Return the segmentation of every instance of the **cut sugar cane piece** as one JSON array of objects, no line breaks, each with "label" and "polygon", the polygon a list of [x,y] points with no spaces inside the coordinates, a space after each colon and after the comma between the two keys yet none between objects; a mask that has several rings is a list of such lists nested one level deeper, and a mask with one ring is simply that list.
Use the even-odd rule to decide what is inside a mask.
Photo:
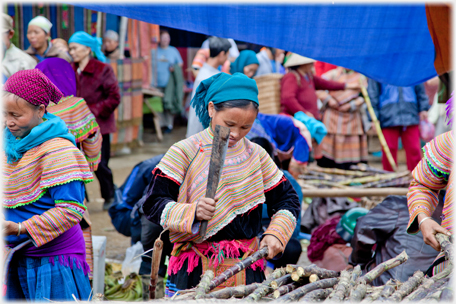
[{"label": "cut sugar cane piece", "polygon": [[283,295],[288,293],[296,289],[297,288],[301,286],[295,282],[288,284],[280,287],[276,290],[273,293],[273,298],[276,299]]},{"label": "cut sugar cane piece", "polygon": [[212,280],[209,286],[209,291],[210,291],[217,287],[236,274],[245,269],[257,261],[267,256],[268,254],[268,247],[264,247],[253,254],[240,262],[237,263]]},{"label": "cut sugar cane piece", "polygon": [[362,282],[358,284],[357,285],[352,291],[349,298],[349,301],[354,302],[360,302],[365,297],[367,290],[367,285],[363,282]]},{"label": "cut sugar cane piece", "polygon": [[319,280],[319,277],[315,274],[313,274],[309,276],[309,282],[312,283],[313,283]]},{"label": "cut sugar cane piece", "polygon": [[346,295],[350,285],[350,278],[351,276],[349,272],[345,270],[344,269],[341,273],[340,279],[337,285],[334,290],[336,291],[330,295],[329,299],[332,301],[338,302],[342,302],[344,299]]},{"label": "cut sugar cane piece", "polygon": [[357,284],[364,282],[365,284],[369,284],[383,273],[388,270],[400,265],[408,260],[408,256],[404,250],[403,252],[394,258],[391,259],[376,266],[375,268],[359,278],[356,282],[357,282]]},{"label": "cut sugar cane piece", "polygon": [[286,275],[281,277],[277,279],[272,281],[271,283],[271,287],[274,289],[276,289],[283,285],[284,285],[288,284],[292,282],[291,275],[292,274],[288,274]]},{"label": "cut sugar cane piece", "polygon": [[391,295],[388,299],[390,301],[398,302],[402,301],[402,299],[411,293],[421,282],[424,276],[423,272],[419,271],[416,271],[406,282],[402,284],[402,286]]},{"label": "cut sugar cane piece", "polygon": [[272,291],[271,288],[271,282],[285,275],[286,273],[285,269],[284,268],[280,268],[275,270],[274,271],[269,278],[262,282],[259,287],[248,296],[245,300],[248,301],[258,301],[269,292]]},{"label": "cut sugar cane piece", "polygon": [[211,270],[207,270],[204,274],[200,282],[196,288],[195,293],[195,299],[199,299],[204,297],[209,290],[209,285],[211,281],[214,277],[214,272]]},{"label": "cut sugar cane piece", "polygon": [[301,301],[306,302],[315,302],[320,301],[327,298],[329,295],[333,290],[332,288],[328,288],[326,289],[318,289],[310,292],[304,296],[301,300]]},{"label": "cut sugar cane piece", "polygon": [[208,299],[206,298],[219,299],[228,299],[233,297],[238,298],[242,298],[247,296],[253,292],[254,290],[260,286],[260,283],[252,283],[254,284],[235,286],[237,287],[230,287],[219,290],[206,295],[202,298]]},{"label": "cut sugar cane piece", "polygon": [[435,236],[438,242],[440,243],[441,249],[444,252],[446,259],[453,263],[453,245],[450,241],[449,236],[446,235],[441,233],[437,233]]},{"label": "cut sugar cane piece", "polygon": [[289,302],[298,300],[309,292],[318,289],[323,289],[333,287],[336,283],[337,285],[338,279],[336,278],[328,278],[330,279],[326,279],[320,280],[316,282],[308,284],[298,288],[291,292],[280,297],[275,301],[279,302]]}]

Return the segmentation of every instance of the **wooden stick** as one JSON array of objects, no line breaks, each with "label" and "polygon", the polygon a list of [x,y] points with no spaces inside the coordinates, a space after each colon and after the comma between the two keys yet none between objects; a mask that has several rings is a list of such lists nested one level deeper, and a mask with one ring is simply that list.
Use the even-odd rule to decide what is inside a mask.
[{"label": "wooden stick", "polygon": [[421,282],[424,276],[423,272],[419,271],[416,271],[406,282],[402,284],[402,286],[391,295],[388,299],[390,301],[398,302],[402,301],[402,299],[411,293]]},{"label": "wooden stick", "polygon": [[370,284],[373,280],[380,276],[382,273],[395,267],[400,265],[408,260],[408,256],[404,250],[403,252],[394,258],[391,259],[376,266],[375,268],[364,275],[357,280],[357,284],[359,284],[363,282],[366,284]]},{"label": "wooden stick", "polygon": [[242,298],[247,296],[250,294],[262,284],[258,283],[252,283],[254,284],[235,286],[237,287],[228,287],[205,295],[203,298],[208,299],[206,298],[219,299],[228,299],[233,297],[238,298]]},{"label": "wooden stick", "polygon": [[245,300],[248,301],[258,301],[270,291],[271,291],[271,282],[280,278],[286,274],[285,268],[281,268],[274,270],[274,271],[269,278],[262,282],[258,288],[248,296]]},{"label": "wooden stick", "polygon": [[151,268],[151,272],[149,290],[149,299],[155,299],[156,295],[156,290],[158,274],[161,258],[164,244],[162,240],[160,239],[161,237],[161,233],[160,236],[155,240],[154,245],[154,249],[152,255]]},{"label": "wooden stick", "polygon": [[209,292],[215,288],[236,274],[245,269],[257,261],[267,256],[268,254],[268,247],[264,247],[242,261],[234,265],[212,280],[209,286]]},{"label": "wooden stick", "polygon": [[316,282],[305,285],[291,292],[280,297],[275,301],[280,302],[289,302],[298,300],[309,292],[318,289],[323,289],[333,287],[336,283],[337,285],[338,279],[336,278],[331,278],[329,279],[325,279],[317,281]]},{"label": "wooden stick", "polygon": [[303,197],[355,197],[376,196],[385,197],[391,195],[398,195],[405,196],[408,192],[408,188],[376,188],[366,189],[358,188],[336,189],[324,189],[324,192],[320,189],[306,189],[302,188]]},{"label": "wooden stick", "polygon": [[375,126],[380,143],[389,162],[394,171],[395,171],[399,170],[392,156],[381,129],[380,123],[378,120],[374,110],[373,109],[369,96],[366,89],[362,84],[360,81],[361,89],[361,91],[366,103],[371,119]]}]

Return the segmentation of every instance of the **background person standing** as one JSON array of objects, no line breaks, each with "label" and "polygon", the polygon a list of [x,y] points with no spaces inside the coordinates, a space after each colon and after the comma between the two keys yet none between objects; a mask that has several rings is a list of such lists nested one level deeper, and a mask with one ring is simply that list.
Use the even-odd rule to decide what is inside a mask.
[{"label": "background person standing", "polygon": [[[114,189],[113,176],[108,164],[110,157],[110,133],[116,132],[116,125],[114,111],[120,103],[120,94],[117,79],[110,65],[104,63],[105,57],[101,51],[101,39],[93,37],[84,32],[80,31],[72,35],[69,41],[70,53],[74,60],[72,65],[76,76],[77,96],[84,98],[91,111],[95,116],[97,122],[101,129],[102,139],[101,160],[95,173],[99,181],[102,198],[105,200],[103,207],[107,211],[114,201]],[[92,50],[99,60],[96,59],[91,56]]]},{"label": "background person standing", "polygon": [[[169,33],[165,30],[160,31],[160,42],[159,46],[157,50],[157,85],[158,89],[164,92],[167,86],[172,72],[174,72],[174,66],[176,65],[183,66],[183,61],[179,52],[175,47],[169,45],[171,40]],[[168,110],[164,108],[163,113],[160,113],[160,124],[164,132],[167,133],[171,132],[173,128],[174,115]],[[184,88],[177,88],[182,90]]]}]

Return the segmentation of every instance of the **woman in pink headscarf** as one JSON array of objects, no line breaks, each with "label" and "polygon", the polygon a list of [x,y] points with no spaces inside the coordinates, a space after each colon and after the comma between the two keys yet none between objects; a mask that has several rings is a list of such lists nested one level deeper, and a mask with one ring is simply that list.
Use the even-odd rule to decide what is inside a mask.
[{"label": "woman in pink headscarf", "polygon": [[85,244],[80,222],[86,209],[84,205],[84,184],[93,180],[93,176],[85,158],[76,146],[74,136],[69,133],[64,121],[58,117],[45,111],[49,102],[58,103],[63,96],[60,90],[38,69],[20,71],[12,75],[5,83],[2,94],[4,119],[6,127],[4,131],[4,150],[3,175],[4,184],[3,199],[3,213],[6,219],[2,220],[4,239],[6,245],[4,255],[5,262],[4,295],[9,300],[41,301],[46,300],[89,300],[91,292],[91,288],[88,276],[89,267],[86,261]]}]

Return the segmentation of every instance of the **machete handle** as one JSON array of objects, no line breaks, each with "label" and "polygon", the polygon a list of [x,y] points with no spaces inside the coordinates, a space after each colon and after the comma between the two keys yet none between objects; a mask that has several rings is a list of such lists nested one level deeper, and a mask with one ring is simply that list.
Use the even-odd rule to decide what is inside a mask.
[{"label": "machete handle", "polygon": [[203,220],[202,222],[201,220],[201,227],[200,225],[199,235],[202,237],[204,237],[206,234],[208,223],[208,221],[207,220]]}]

